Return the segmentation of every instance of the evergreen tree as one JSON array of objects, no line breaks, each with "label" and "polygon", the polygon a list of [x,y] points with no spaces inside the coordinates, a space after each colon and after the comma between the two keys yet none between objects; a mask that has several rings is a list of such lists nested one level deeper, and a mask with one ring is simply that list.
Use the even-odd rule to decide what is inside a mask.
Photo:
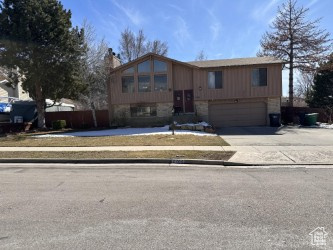
[{"label": "evergreen tree", "polygon": [[82,56],[85,49],[83,43],[84,31],[72,27],[71,20],[71,12],[64,9],[63,5],[57,0],[4,0],[0,2],[0,66],[16,70],[21,77],[23,89],[36,101],[38,116],[38,127],[41,128],[45,127],[45,99],[49,98],[56,101],[62,98],[75,98],[84,87],[82,83],[80,69],[81,71]]},{"label": "evergreen tree", "polygon": [[321,108],[325,108],[327,116],[330,123],[332,122],[333,110],[333,53],[331,59],[327,62],[321,65],[320,66],[314,78],[314,82],[312,90],[309,97],[308,102],[310,107]]}]

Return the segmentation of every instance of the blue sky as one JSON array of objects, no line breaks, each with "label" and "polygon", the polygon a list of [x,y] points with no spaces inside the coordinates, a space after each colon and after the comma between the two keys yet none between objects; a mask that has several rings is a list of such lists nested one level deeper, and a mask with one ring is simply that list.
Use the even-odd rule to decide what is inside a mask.
[{"label": "blue sky", "polygon": [[[181,61],[189,61],[194,60],[199,51],[203,50],[209,59],[238,58],[255,56],[259,48],[259,42],[262,35],[269,27],[270,22],[274,19],[278,6],[284,1],[280,0],[175,0],[92,0],[82,0],[78,1],[68,0],[61,0],[66,9],[71,9],[73,25],[81,26],[85,17],[96,29],[96,33],[99,38],[104,38],[117,53],[119,45],[120,34],[127,26],[136,33],[139,29],[143,29],[148,39],[159,39],[168,43],[169,49],[168,56]],[[325,29],[333,35],[333,0],[298,0],[298,4],[310,8],[309,19],[314,19],[322,17],[321,28]],[[287,94],[287,77],[285,73],[283,79],[284,88],[283,93]]]}]

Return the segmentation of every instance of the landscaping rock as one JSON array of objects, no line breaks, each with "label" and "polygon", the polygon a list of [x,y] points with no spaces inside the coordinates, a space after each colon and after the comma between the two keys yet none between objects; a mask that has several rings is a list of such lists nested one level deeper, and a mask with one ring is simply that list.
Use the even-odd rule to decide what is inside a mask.
[{"label": "landscaping rock", "polygon": [[200,125],[196,125],[195,128],[195,130],[200,131],[204,131],[204,126]]}]

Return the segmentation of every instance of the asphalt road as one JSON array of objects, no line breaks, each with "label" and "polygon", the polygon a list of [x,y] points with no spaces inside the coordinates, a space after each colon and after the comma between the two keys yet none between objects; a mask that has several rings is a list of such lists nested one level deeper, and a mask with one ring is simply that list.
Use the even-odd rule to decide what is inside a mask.
[{"label": "asphalt road", "polygon": [[319,249],[311,246],[309,233],[317,227],[324,227],[328,233],[326,249],[333,249],[333,169],[240,169],[152,166],[115,166],[108,168],[94,166],[90,167],[73,165],[51,165],[40,168],[36,168],[17,165],[1,165],[0,170],[0,249],[189,249]]}]

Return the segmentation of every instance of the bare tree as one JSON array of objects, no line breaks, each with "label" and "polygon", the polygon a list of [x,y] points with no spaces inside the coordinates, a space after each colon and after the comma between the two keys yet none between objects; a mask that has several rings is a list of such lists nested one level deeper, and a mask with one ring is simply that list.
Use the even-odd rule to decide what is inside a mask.
[{"label": "bare tree", "polygon": [[168,51],[168,47],[167,43],[159,40],[148,41],[143,31],[144,30],[140,29],[137,35],[132,32],[128,27],[121,33],[120,44],[119,48],[122,61],[125,63],[134,60],[148,52],[152,52],[161,55],[166,56]]},{"label": "bare tree", "polygon": [[271,26],[272,32],[266,32],[263,36],[260,42],[261,46],[261,51],[258,52],[258,56],[272,56],[287,61],[289,72],[289,105],[293,107],[294,85],[294,69],[297,69],[303,72],[308,72],[313,71],[319,62],[326,59],[332,47],[331,39],[329,38],[330,34],[324,30],[319,28],[320,18],[313,21],[306,20],[309,9],[302,6],[300,7],[297,6],[297,0],[287,0],[287,2],[282,4],[278,9],[277,15]]},{"label": "bare tree", "polygon": [[297,82],[294,90],[294,94],[296,97],[307,98],[313,84],[314,79],[314,75],[315,75],[313,71],[309,72],[302,72],[297,80]]},{"label": "bare tree", "polygon": [[168,51],[168,47],[167,43],[163,42],[159,40],[156,40],[152,41],[148,41],[147,44],[147,52],[150,52],[164,56],[166,56]]},{"label": "bare tree", "polygon": [[205,50],[201,50],[198,54],[195,59],[195,61],[202,61],[207,60],[207,56],[204,51]]},{"label": "bare tree", "polygon": [[92,111],[94,126],[97,127],[96,110],[101,109],[107,107],[107,81],[109,77],[108,73],[109,65],[109,60],[107,57],[108,51],[108,47],[104,39],[97,41],[96,39],[94,27],[86,21],[84,21],[83,26],[85,32],[84,35],[84,40],[86,48],[86,52],[84,56],[84,64],[82,72],[83,74],[83,79],[86,85],[86,91],[80,95],[81,102]]}]

